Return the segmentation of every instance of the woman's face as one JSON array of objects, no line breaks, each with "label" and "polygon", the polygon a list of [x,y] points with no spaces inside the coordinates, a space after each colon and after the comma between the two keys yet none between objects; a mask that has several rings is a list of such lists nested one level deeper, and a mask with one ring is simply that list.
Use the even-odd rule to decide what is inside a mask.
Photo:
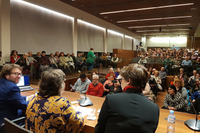
[{"label": "woman's face", "polygon": [[127,86],[128,86],[129,82],[124,79],[125,78],[121,76],[122,78],[121,84],[122,90]]},{"label": "woman's face", "polygon": [[16,50],[15,52],[14,50],[13,55],[16,56],[17,54]]},{"label": "woman's face", "polygon": [[61,53],[61,56],[64,56],[64,53]]},{"label": "woman's face", "polygon": [[55,55],[52,54],[49,56],[53,57]]},{"label": "woman's face", "polygon": [[181,83],[179,82],[175,82],[175,86],[178,88],[182,87],[181,86]]},{"label": "woman's face", "polygon": [[168,90],[168,92],[170,95],[174,95],[175,93],[173,89],[169,87]]}]

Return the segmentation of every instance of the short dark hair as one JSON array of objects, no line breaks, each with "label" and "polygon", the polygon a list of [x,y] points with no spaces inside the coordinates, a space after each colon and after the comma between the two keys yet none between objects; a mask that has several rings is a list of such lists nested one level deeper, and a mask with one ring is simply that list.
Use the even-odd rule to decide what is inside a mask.
[{"label": "short dark hair", "polygon": [[90,48],[90,50],[95,50],[92,48]]},{"label": "short dark hair", "polygon": [[173,85],[169,85],[167,89],[167,91],[170,87],[171,88],[174,90],[175,94],[177,93],[176,87]]},{"label": "short dark hair", "polygon": [[0,78],[6,79],[6,75],[9,75],[14,68],[17,68],[21,70],[22,72],[22,67],[18,66],[20,65],[14,64],[5,64],[2,69],[0,74]]},{"label": "short dark hair", "polygon": [[11,53],[11,57],[14,53],[15,51],[17,55],[19,53],[15,50],[12,50]]},{"label": "short dark hair", "polygon": [[86,77],[86,75],[85,74],[81,74],[79,77],[83,79],[87,78]]},{"label": "short dark hair", "polygon": [[48,95],[49,96],[56,96],[60,94],[60,89],[64,88],[64,86],[63,82],[65,81],[65,77],[66,77],[63,71],[59,69],[52,69],[48,71],[44,71],[41,75],[41,79],[39,83],[39,94],[42,96]]},{"label": "short dark hair", "polygon": [[47,53],[44,51],[40,52],[43,53]]},{"label": "short dark hair", "polygon": [[146,68],[142,65],[134,63],[130,64],[121,70],[120,75],[125,79],[123,80],[129,81],[129,79],[131,80],[131,84],[130,85],[138,88],[139,89],[143,90],[145,87],[148,80],[148,74]]}]

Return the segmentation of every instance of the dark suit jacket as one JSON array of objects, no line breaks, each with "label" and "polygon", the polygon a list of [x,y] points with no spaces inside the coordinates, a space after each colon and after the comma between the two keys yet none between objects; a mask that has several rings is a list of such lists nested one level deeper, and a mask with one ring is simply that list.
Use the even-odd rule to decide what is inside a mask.
[{"label": "dark suit jacket", "polygon": [[22,97],[20,94],[20,90],[18,86],[14,83],[5,79],[0,78],[0,124],[4,123],[3,122],[3,120],[6,116],[9,119],[14,119],[18,117],[18,109],[25,110],[27,106],[26,97]]},{"label": "dark suit jacket", "polygon": [[156,130],[158,124],[159,116],[159,107],[154,103],[149,100],[143,96],[143,95],[140,90],[139,92],[137,89],[129,88],[123,93],[119,93],[111,95],[106,96],[106,98],[102,106],[99,116],[98,122],[95,128],[95,133],[154,133]]}]

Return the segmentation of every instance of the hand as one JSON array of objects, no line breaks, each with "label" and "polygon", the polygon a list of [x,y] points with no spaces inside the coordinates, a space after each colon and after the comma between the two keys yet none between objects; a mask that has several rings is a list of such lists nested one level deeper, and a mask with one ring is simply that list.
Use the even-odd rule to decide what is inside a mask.
[{"label": "hand", "polygon": [[192,102],[194,103],[195,102],[195,98]]},{"label": "hand", "polygon": [[176,110],[176,108],[172,107],[169,106],[168,109],[171,110]]}]

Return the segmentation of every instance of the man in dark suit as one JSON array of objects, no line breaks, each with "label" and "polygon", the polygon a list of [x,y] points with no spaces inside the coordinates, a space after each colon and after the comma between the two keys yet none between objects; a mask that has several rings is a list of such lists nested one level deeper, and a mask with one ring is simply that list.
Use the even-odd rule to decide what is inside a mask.
[{"label": "man in dark suit", "polygon": [[20,90],[18,86],[15,84],[19,83],[22,73],[22,69],[19,65],[13,64],[7,64],[2,68],[0,76],[0,124],[2,124],[5,117],[12,120],[18,117],[22,114],[22,110],[24,110],[25,111],[27,106],[26,97],[22,97],[20,94]]},{"label": "man in dark suit", "polygon": [[95,133],[151,133],[155,132],[158,124],[159,116],[159,108],[157,105],[146,98],[143,96],[142,91],[145,87],[146,83],[148,79],[148,75],[145,67],[141,65],[135,64],[130,64],[130,65],[126,67],[122,70],[120,74],[122,78],[121,87],[122,85],[123,93],[120,93],[112,95],[108,95],[105,100],[102,106],[99,116],[98,122],[95,128]]}]

